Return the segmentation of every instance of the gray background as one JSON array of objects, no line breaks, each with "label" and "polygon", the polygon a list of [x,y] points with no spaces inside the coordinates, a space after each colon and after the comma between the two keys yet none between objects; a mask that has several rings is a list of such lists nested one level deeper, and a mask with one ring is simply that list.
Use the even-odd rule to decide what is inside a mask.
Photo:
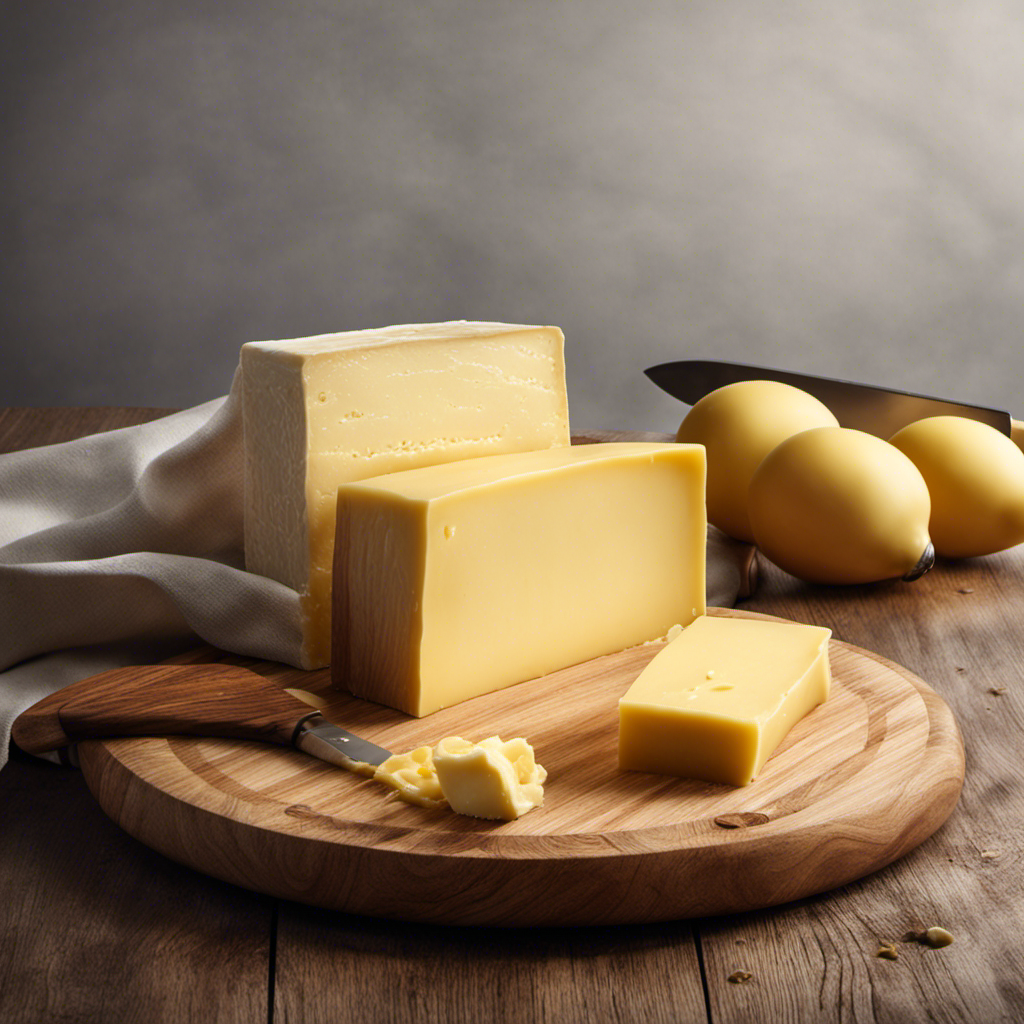
[{"label": "gray background", "polygon": [[4,3],[3,289],[1,404],[190,405],[225,392],[244,340],[462,317],[559,324],[565,330],[573,426],[673,430],[684,410],[645,380],[642,367],[672,357],[714,356],[828,373],[1024,410],[1020,326],[1024,313],[1024,9],[992,0],[797,2],[622,0],[422,0],[91,2],[37,0]]}]

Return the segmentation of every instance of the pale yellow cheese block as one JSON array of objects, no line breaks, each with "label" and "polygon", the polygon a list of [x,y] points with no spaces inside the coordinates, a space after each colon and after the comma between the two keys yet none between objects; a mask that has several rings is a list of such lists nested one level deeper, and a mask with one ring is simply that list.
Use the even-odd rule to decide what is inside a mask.
[{"label": "pale yellow cheese block", "polygon": [[619,762],[621,768],[680,776],[740,786],[750,783],[794,724],[828,697],[831,677],[828,656],[829,628],[801,624],[702,616],[686,628],[650,662],[619,702]]},{"label": "pale yellow cheese block", "polygon": [[331,572],[337,488],[341,483],[410,468],[475,457],[569,445],[562,332],[558,328],[458,321],[438,324],[407,325],[281,341],[252,342],[241,347],[245,453],[245,553],[247,570],[278,580],[301,594],[303,629],[302,668],[316,668],[329,663]]},{"label": "pale yellow cheese block", "polygon": [[460,701],[662,636],[675,624],[686,624],[705,611],[705,459],[703,446],[625,442],[572,447],[470,460],[379,477],[341,487],[338,493],[338,532],[335,552],[332,678],[336,687],[420,717]]}]

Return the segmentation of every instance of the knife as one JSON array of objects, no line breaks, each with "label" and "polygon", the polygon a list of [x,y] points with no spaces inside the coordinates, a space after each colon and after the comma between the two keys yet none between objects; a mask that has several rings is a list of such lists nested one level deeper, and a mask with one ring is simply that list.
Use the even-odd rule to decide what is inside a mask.
[{"label": "knife", "polygon": [[815,397],[830,409],[842,426],[855,428],[887,439],[909,423],[931,416],[956,415],[984,422],[1009,436],[1024,450],[1024,422],[1012,419],[1007,412],[883,387],[753,365],[711,360],[681,360],[655,365],[643,371],[652,381],[675,398],[692,405],[712,391],[729,384],[749,380],[770,380],[788,384],[801,389]]},{"label": "knife", "polygon": [[166,665],[121,667],[72,684],[48,696],[22,713],[13,723],[12,736],[18,747],[35,755],[67,748],[80,739],[137,736],[189,735],[254,740],[294,747],[330,764],[363,774],[372,774],[373,768],[391,756],[391,752],[330,723],[318,710],[258,674],[245,668],[220,664]]}]

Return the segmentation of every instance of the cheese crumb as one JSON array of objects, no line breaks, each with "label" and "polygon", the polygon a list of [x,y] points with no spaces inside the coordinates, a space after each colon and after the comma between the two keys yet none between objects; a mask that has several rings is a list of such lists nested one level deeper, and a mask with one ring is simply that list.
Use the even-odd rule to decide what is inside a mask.
[{"label": "cheese crumb", "polygon": [[680,624],[673,624],[664,636],[657,637],[643,642],[637,646],[645,646],[659,644],[672,641],[678,637],[683,631],[684,627]]},{"label": "cheese crumb", "polygon": [[377,767],[373,775],[374,780],[392,788],[396,797],[408,803],[427,808],[440,808],[446,804],[433,764],[433,749],[426,745],[407,753],[393,755]]},{"label": "cheese crumb", "polygon": [[919,932],[913,931],[906,934],[903,938],[903,942],[915,942],[935,948],[941,948],[952,944],[954,940],[952,933],[940,926],[933,926]]},{"label": "cheese crumb", "polygon": [[953,934],[941,926],[931,926],[924,933],[923,942],[933,948],[941,948],[952,944],[954,940]]},{"label": "cheese crumb", "polygon": [[443,738],[435,747],[423,746],[405,754],[393,755],[376,769],[372,778],[393,789],[393,796],[411,804],[428,808],[451,807],[456,813],[488,819],[513,820],[543,803],[543,785],[547,777],[547,771],[536,762],[532,746],[521,736],[504,742],[497,735],[473,744],[457,736]]}]

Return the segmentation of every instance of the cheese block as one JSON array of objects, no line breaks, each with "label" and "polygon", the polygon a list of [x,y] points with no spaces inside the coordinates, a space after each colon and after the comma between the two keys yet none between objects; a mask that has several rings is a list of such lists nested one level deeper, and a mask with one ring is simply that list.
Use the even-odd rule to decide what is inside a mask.
[{"label": "cheese block", "polygon": [[828,697],[831,676],[828,658],[829,629],[817,626],[759,620],[703,616],[684,629],[681,635],[660,651],[634,682],[619,703],[619,767],[740,786],[749,784],[795,723]]},{"label": "cheese block", "polygon": [[245,462],[245,554],[247,570],[285,583],[301,595],[303,642],[300,668],[319,668],[329,662],[331,573],[337,487],[345,482],[416,467],[481,456],[569,445],[562,331],[554,327],[459,321],[446,323],[397,326],[284,341],[251,342],[241,347]]},{"label": "cheese block", "polygon": [[392,474],[342,486],[338,493],[338,531],[335,551],[332,680],[359,696],[421,716],[460,701],[664,635],[674,624],[688,623],[705,610],[705,459],[702,445],[620,442],[489,457]]}]

